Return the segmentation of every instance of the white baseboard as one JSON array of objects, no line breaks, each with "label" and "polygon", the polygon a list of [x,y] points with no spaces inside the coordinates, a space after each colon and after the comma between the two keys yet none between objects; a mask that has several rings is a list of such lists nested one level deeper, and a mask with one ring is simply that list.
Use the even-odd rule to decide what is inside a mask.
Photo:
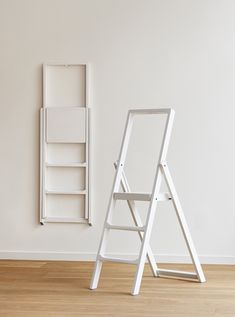
[{"label": "white baseboard", "polygon": [[[0,251],[0,259],[25,260],[53,260],[76,261],[94,261],[96,257],[96,253],[89,253],[67,252],[56,252],[42,251],[44,252],[36,251],[25,251]],[[235,256],[203,255],[199,255],[200,260],[202,264],[226,264],[235,265]],[[191,263],[189,256],[185,255],[163,254],[155,254],[155,257],[158,263]],[[121,257],[131,259],[137,258],[137,254],[117,254],[111,253],[112,257]]]}]

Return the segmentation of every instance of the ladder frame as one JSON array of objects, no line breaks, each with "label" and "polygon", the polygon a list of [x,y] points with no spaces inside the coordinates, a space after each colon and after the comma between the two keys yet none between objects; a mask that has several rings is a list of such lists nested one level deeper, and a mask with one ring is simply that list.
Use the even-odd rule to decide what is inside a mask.
[{"label": "ladder frame", "polygon": [[[163,277],[174,277],[192,279],[201,282],[205,282],[205,277],[200,264],[182,208],[168,167],[166,161],[166,157],[173,125],[175,111],[169,107],[165,109],[141,109],[129,110],[127,118],[118,161],[115,165],[116,169],[111,195],[109,201],[108,208],[98,251],[94,270],[90,286],[90,289],[96,289],[98,285],[103,261],[111,261],[123,263],[133,264],[137,265],[133,286],[131,292],[132,296],[139,294],[140,287],[146,259],[147,258],[154,276]],[[133,119],[135,115],[148,115],[163,114],[167,115],[163,138],[157,166],[147,215],[146,224],[143,226],[140,216],[136,207],[135,201],[126,199],[130,209],[136,227],[132,228],[111,225],[112,214],[116,202],[115,195],[121,186],[125,194],[130,192],[130,188],[125,175],[124,170],[125,161],[133,123]],[[160,189],[163,177],[165,179],[176,213],[192,261],[196,272],[187,272],[171,270],[158,269],[153,253],[149,244],[158,200],[161,194]],[[141,246],[137,260],[129,260],[106,257],[104,254],[107,240],[110,229],[138,231],[141,242]]]},{"label": "ladder frame", "polygon": [[[40,211],[39,220],[41,225],[48,223],[72,223],[92,225],[91,200],[91,166],[90,162],[91,148],[91,64],[88,62],[83,62],[79,63],[43,63],[43,104],[40,110]],[[85,91],[84,94],[85,103],[80,106],[75,104],[57,107],[57,106],[49,104],[47,93],[48,79],[48,67],[62,68],[85,67],[85,75],[84,82],[80,84],[84,86]],[[84,122],[85,128],[85,142],[63,142],[48,142],[47,137],[47,111],[52,108],[54,109],[58,108],[63,109],[68,108],[81,109],[85,109],[85,118]],[[46,182],[46,175],[48,171],[48,168],[55,168],[68,168],[84,169],[84,189],[72,190],[48,190]],[[83,210],[84,216],[69,217],[56,215],[50,216],[48,214],[46,199],[47,196],[53,196],[55,195],[63,195],[81,197],[84,199],[84,206]],[[72,144],[84,144],[84,155],[85,159],[84,162],[55,162],[50,163],[48,160],[48,152],[47,148],[49,144],[57,144],[55,143]]]}]

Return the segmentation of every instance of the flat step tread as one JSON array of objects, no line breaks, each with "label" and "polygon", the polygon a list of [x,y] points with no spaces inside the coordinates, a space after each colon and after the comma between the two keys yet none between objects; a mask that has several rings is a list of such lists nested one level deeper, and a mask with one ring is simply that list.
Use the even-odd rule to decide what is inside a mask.
[{"label": "flat step tread", "polygon": [[[129,192],[114,192],[114,199],[123,200],[127,200],[146,201],[150,201],[152,197],[152,194],[150,193]],[[170,200],[171,198],[170,194],[166,192],[162,192],[164,193],[159,193],[156,198],[159,201],[163,201]]]},{"label": "flat step tread", "polygon": [[123,263],[128,264],[132,264],[136,265],[138,263],[138,259],[133,260],[127,259],[117,258],[106,256],[100,255],[99,258],[99,260],[103,261],[112,262]]},{"label": "flat step tread", "polygon": [[129,226],[119,225],[115,225],[107,223],[106,226],[107,229],[119,230],[134,231],[143,231],[145,230],[145,226]]}]

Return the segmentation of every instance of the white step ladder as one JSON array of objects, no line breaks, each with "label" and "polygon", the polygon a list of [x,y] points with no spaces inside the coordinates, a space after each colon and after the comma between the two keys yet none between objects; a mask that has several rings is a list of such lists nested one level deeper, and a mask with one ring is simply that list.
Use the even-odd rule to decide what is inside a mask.
[{"label": "white step ladder", "polygon": [[[185,219],[180,202],[173,183],[166,161],[166,157],[172,129],[174,117],[174,109],[166,108],[168,109],[144,109],[130,110],[128,114],[126,125],[118,161],[115,165],[116,171],[113,186],[103,230],[90,287],[90,289],[96,289],[98,284],[102,266],[102,262],[107,261],[134,264],[137,266],[133,287],[131,293],[133,295],[139,294],[140,287],[146,258],[146,256],[151,267],[152,272],[154,277],[170,277],[170,276],[195,280],[199,282],[205,282],[205,278]],[[135,193],[131,192],[126,178],[124,172],[124,165],[133,122],[134,115],[153,115],[155,114],[163,114],[167,115],[163,139],[161,147],[160,154],[153,186],[152,193]],[[174,206],[180,226],[182,230],[186,244],[195,268],[195,272],[187,272],[172,270],[166,270],[158,268],[153,254],[149,244],[156,209],[158,201],[166,201],[171,200]],[[141,246],[138,258],[135,260],[128,260],[109,257],[105,255],[105,250],[108,234],[110,230],[120,230],[137,231],[141,241]],[[115,204],[116,200],[126,200],[129,206],[135,226],[118,226],[111,223],[111,217]],[[143,225],[140,216],[136,207],[135,201],[150,201],[149,205],[147,217],[145,226]],[[161,184],[163,177],[165,180],[170,193],[160,193]],[[118,192],[121,185],[123,192]]]}]

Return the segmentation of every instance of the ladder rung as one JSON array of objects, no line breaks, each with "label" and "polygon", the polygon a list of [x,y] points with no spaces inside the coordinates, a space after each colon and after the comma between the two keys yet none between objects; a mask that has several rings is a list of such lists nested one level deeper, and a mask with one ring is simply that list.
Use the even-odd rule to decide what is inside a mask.
[{"label": "ladder rung", "polygon": [[45,190],[46,195],[47,194],[60,195],[84,195],[86,194],[86,190],[68,190],[70,191],[66,190]]},{"label": "ladder rung", "polygon": [[159,276],[168,276],[184,278],[197,279],[198,279],[198,277],[196,273],[190,272],[180,271],[174,270],[158,269],[157,272]]},{"label": "ladder rung", "polygon": [[[131,193],[123,192],[125,193],[119,192],[115,192],[114,195],[114,199],[123,200],[127,200],[146,201],[150,201],[151,199],[151,194],[149,193]],[[170,194],[166,192],[162,192],[164,193],[159,193],[156,199],[159,201],[163,201],[170,200],[171,198]]]},{"label": "ladder rung", "polygon": [[114,199],[125,200],[133,200],[146,201],[150,201],[151,199],[151,194],[149,193],[127,193],[115,192],[114,195]]},{"label": "ladder rung", "polygon": [[115,262],[129,264],[136,264],[138,263],[138,259],[132,260],[127,259],[115,258],[105,256],[101,256],[100,254],[99,259],[99,260],[104,261],[111,262]]},{"label": "ladder rung", "polygon": [[107,223],[106,226],[107,229],[119,230],[134,231],[144,231],[145,229],[145,227],[143,226],[126,226],[112,225]]}]

